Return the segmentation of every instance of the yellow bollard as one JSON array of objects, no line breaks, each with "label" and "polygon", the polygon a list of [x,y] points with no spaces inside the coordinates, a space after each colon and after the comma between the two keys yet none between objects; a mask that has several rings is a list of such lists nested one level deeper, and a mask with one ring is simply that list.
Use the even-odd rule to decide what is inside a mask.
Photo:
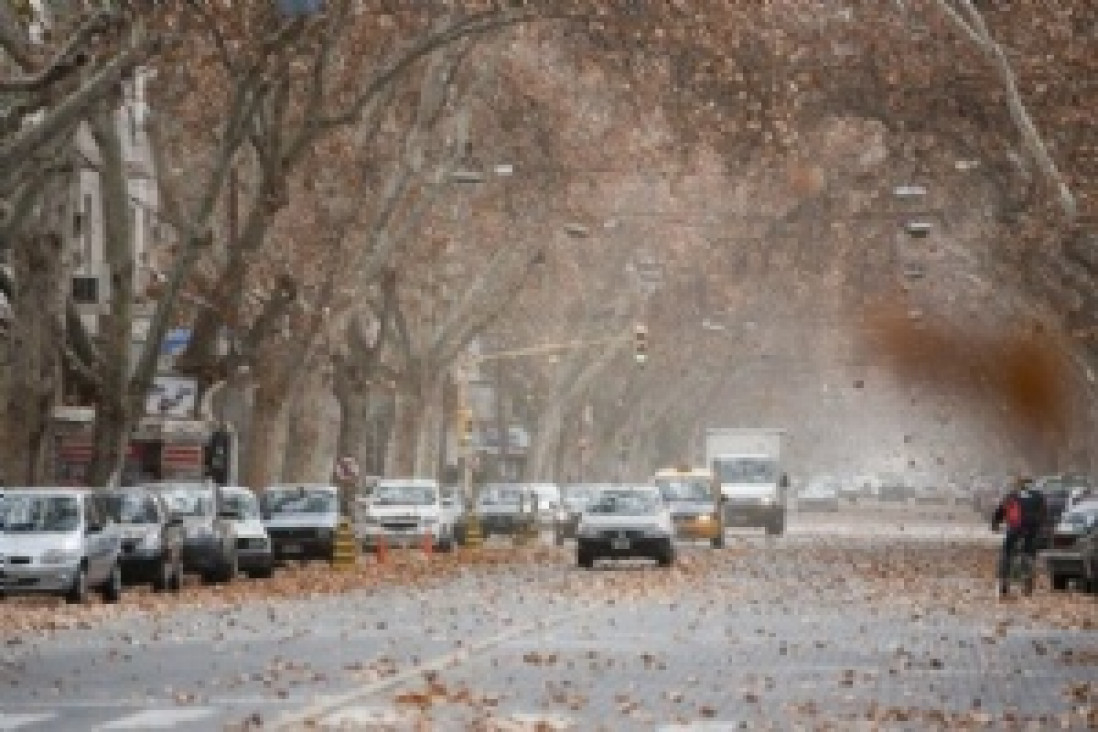
[{"label": "yellow bollard", "polygon": [[343,569],[355,566],[357,562],[358,547],[349,518],[343,517],[336,526],[331,563],[333,567]]}]

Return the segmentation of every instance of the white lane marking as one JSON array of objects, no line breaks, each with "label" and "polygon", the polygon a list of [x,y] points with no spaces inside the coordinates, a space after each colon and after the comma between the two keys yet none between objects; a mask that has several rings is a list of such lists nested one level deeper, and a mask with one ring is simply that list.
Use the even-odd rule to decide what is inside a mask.
[{"label": "white lane marking", "polygon": [[590,607],[559,614],[530,623],[513,627],[506,631],[468,645],[424,663],[416,664],[401,672],[365,685],[354,691],[321,699],[300,711],[286,714],[274,725],[274,729],[297,729],[336,711],[415,678],[421,678],[424,673],[432,671],[438,672],[468,661],[491,649],[517,638],[538,633],[562,624],[567,621],[590,612]]},{"label": "white lane marking", "polygon": [[198,707],[200,708],[158,709],[148,709],[117,719],[101,724],[93,729],[99,730],[135,730],[170,729],[178,724],[196,722],[214,714],[217,709],[210,707]]},{"label": "white lane marking", "polygon": [[23,727],[43,723],[54,719],[57,715],[54,713],[24,713],[24,714],[0,712],[0,730],[6,731],[17,730]]},{"label": "white lane marking", "polygon": [[535,713],[513,713],[501,719],[493,720],[493,729],[498,729],[502,732],[513,730],[517,732],[524,732],[530,730],[568,730],[576,727],[576,723],[572,718],[562,715]]},{"label": "white lane marking", "polygon": [[326,716],[318,722],[318,727],[322,728],[350,726],[370,724],[377,725],[393,725],[414,722],[416,717],[408,710],[399,710],[391,707],[371,706],[348,706]]}]

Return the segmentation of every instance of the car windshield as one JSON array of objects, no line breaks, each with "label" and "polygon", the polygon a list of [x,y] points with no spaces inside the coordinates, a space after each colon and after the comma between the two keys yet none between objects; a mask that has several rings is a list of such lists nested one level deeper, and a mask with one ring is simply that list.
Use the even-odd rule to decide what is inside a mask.
[{"label": "car windshield", "polygon": [[163,490],[161,494],[170,512],[176,516],[205,517],[212,516],[214,512],[214,497],[212,489],[201,487],[194,488],[172,488]]},{"label": "car windshield", "polygon": [[587,509],[590,514],[650,515],[658,512],[660,504],[656,491],[641,491],[621,490],[619,491],[603,491],[593,503]]},{"label": "car windshield", "polygon": [[772,483],[777,482],[777,470],[774,461],[768,458],[762,457],[758,458],[716,458],[716,472],[721,483],[757,484]]},{"label": "car windshield", "polygon": [[80,523],[79,501],[76,496],[69,495],[45,494],[9,494],[0,497],[0,530],[7,533],[60,532],[68,532],[77,529]]},{"label": "car windshield", "polygon": [[521,488],[515,487],[488,487],[480,495],[478,499],[479,504],[487,506],[496,505],[513,505],[517,506],[521,503],[523,492]]},{"label": "car windshield", "polygon": [[661,479],[656,482],[665,501],[689,502],[707,502],[712,500],[709,483],[703,478],[695,478],[693,479]]},{"label": "car windshield", "polygon": [[260,513],[258,501],[254,494],[249,491],[242,491],[234,490],[232,491],[222,491],[222,502],[223,506],[226,510],[235,512],[240,516],[241,520],[252,520],[260,518]]},{"label": "car windshield", "polygon": [[414,485],[380,485],[374,490],[373,503],[378,506],[399,505],[433,505],[437,499],[437,491],[433,486]]},{"label": "car windshield", "polygon": [[264,503],[266,511],[271,515],[301,513],[312,513],[317,514],[334,513],[338,511],[337,499],[333,491],[326,489],[302,487],[296,488],[272,488],[267,490],[264,495]]},{"label": "car windshield", "polygon": [[160,517],[155,501],[152,497],[142,493],[130,492],[105,493],[103,504],[108,517],[114,522],[124,524],[152,524],[159,523]]}]

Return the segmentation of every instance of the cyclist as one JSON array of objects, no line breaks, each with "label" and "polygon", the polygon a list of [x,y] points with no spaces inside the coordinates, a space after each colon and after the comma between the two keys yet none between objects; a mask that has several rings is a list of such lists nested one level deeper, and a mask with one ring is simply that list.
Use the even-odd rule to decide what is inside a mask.
[{"label": "cyclist", "polygon": [[1005,524],[1006,532],[1003,541],[998,571],[1000,597],[1007,596],[1009,589],[1009,578],[1015,553],[1020,551],[1029,559],[1030,565],[1025,588],[1026,595],[1032,591],[1033,565],[1036,559],[1038,534],[1045,519],[1046,503],[1043,494],[1034,488],[1032,478],[1019,477],[992,514],[991,529],[997,532],[1000,525]]}]

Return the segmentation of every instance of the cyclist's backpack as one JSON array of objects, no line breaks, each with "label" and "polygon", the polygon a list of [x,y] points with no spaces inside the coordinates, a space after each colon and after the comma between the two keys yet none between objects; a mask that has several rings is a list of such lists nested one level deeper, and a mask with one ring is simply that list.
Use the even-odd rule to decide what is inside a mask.
[{"label": "cyclist's backpack", "polygon": [[1023,518],[1023,508],[1021,502],[1017,494],[1008,498],[1004,506],[1004,520],[1007,526],[1011,529],[1018,529],[1022,526]]}]

